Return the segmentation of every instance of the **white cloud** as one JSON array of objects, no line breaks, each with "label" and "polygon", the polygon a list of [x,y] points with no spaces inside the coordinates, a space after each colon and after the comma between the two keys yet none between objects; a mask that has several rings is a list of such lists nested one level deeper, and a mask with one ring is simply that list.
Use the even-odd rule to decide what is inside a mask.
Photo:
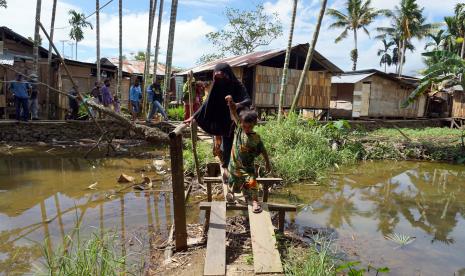
[{"label": "white cloud", "polygon": [[[176,26],[173,64],[180,66],[190,66],[204,53],[210,50],[204,34],[216,30],[201,17],[188,20],[178,20]],[[33,20],[22,20],[35,17],[35,0],[16,0],[8,2],[8,9],[0,9],[0,25],[4,25],[24,36],[33,36],[34,28]],[[139,50],[145,51],[147,43],[148,19],[148,12],[133,12],[125,11],[123,15],[123,52],[128,55]],[[103,11],[100,16],[101,28],[101,48],[102,56],[116,56],[118,47],[118,14],[107,14]],[[81,12],[83,11],[78,7],[58,0],[56,22],[55,43],[61,52],[61,40],[69,40],[68,10],[73,9]],[[95,30],[86,29],[84,33],[85,39],[79,43],[78,54],[79,59],[87,61],[96,60],[92,56],[95,51],[95,45],[96,37]],[[165,55],[169,24],[169,8],[163,18],[160,45],[160,62],[165,62]],[[42,16],[41,20],[48,30],[51,17],[52,1],[42,1]],[[156,25],[158,18],[156,18],[152,42],[152,52],[155,45],[156,33]],[[65,51],[69,55],[71,51],[69,46],[65,44]],[[95,25],[95,16],[88,19]],[[43,34],[44,45],[48,45]],[[23,19],[17,18],[19,13]],[[24,9],[25,6],[34,8]],[[220,0],[224,2],[229,0]]]}]

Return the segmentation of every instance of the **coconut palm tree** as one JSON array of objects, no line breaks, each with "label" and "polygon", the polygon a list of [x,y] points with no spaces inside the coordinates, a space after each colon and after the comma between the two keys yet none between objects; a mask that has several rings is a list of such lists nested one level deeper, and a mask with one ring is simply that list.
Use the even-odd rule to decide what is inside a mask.
[{"label": "coconut palm tree", "polygon": [[445,35],[445,39],[444,46],[447,51],[452,52],[456,52],[458,53],[457,41],[459,36],[458,34],[457,27],[457,21],[455,16],[446,16],[445,18],[444,16],[444,21],[447,27]]},{"label": "coconut palm tree", "polygon": [[175,29],[177,13],[178,0],[172,0],[171,7],[170,23],[169,27],[168,40],[167,49],[166,60],[165,79],[164,83],[165,103],[165,107],[166,105],[166,95],[168,92],[169,87],[170,89],[170,83],[171,71],[173,52],[174,41]]},{"label": "coconut palm tree", "polygon": [[464,42],[465,36],[465,4],[463,3],[460,3],[456,4],[455,9],[456,26],[459,37],[460,35],[461,49],[460,54],[461,58],[464,58],[465,50],[465,40]]},{"label": "coconut palm tree", "polygon": [[282,112],[283,114],[284,95],[287,85],[287,81],[289,64],[290,56],[292,48],[292,43],[295,23],[298,0],[294,0],[293,5],[291,23],[288,41],[285,59],[283,71],[283,74],[281,82],[280,93],[278,113],[278,121],[281,120]]},{"label": "coconut palm tree", "polygon": [[89,27],[93,30],[93,27],[91,23],[87,21],[85,15],[74,10],[70,10],[68,14],[72,17],[69,20],[69,24],[72,26],[69,36],[72,40],[74,40],[76,45],[75,50],[75,58],[77,61],[77,50],[78,42],[82,41],[84,38],[83,28],[85,28]]},{"label": "coconut palm tree", "polygon": [[439,30],[436,34],[432,33],[427,35],[427,36],[431,41],[430,40],[427,44],[426,42],[424,49],[426,50],[431,47],[434,49],[432,50],[438,50],[442,48],[443,48],[446,38],[445,30]]},{"label": "coconut palm tree", "polygon": [[[396,72],[398,72],[400,63],[401,49],[400,45],[401,41],[401,40],[398,36],[397,38],[393,38],[393,39],[395,46],[392,51],[392,65],[393,63],[396,67]],[[406,49],[412,52],[416,49],[415,48],[411,42],[407,41],[406,44]],[[406,61],[406,57],[404,54],[403,59],[403,65]]]},{"label": "coconut palm tree", "polygon": [[324,16],[327,4],[327,0],[322,0],[321,6],[319,14],[315,28],[310,46],[308,51],[303,69],[299,79],[299,82],[295,94],[290,110],[290,113],[293,113],[295,110],[305,83],[306,77],[308,73],[313,57],[314,51],[318,38],[321,26],[322,20]]},{"label": "coconut palm tree", "polygon": [[[424,8],[420,8],[415,0],[401,0],[400,5],[395,7],[393,12],[388,13],[388,16],[392,18],[392,22],[391,27],[384,28],[384,27],[376,29],[384,34],[388,34],[399,33],[400,43],[399,47],[400,51],[400,61],[404,60],[408,42],[411,42],[412,38],[422,39],[437,26],[434,24],[426,24],[423,14]],[[404,63],[400,62],[398,70],[398,74],[401,75],[402,73]]]},{"label": "coconut palm tree", "polygon": [[97,81],[100,82],[100,75],[101,77],[100,71],[101,73],[100,66],[101,68],[100,63],[100,13],[99,8],[100,10],[99,0],[96,0],[96,51],[97,71]]},{"label": "coconut palm tree", "polygon": [[34,56],[33,70],[37,75],[38,73],[39,65],[39,48],[40,44],[39,25],[41,13],[41,0],[37,0],[36,5],[36,12],[34,38],[33,54]]},{"label": "coconut palm tree", "polygon": [[352,70],[355,71],[357,67],[358,53],[358,47],[357,43],[358,39],[358,30],[361,29],[369,36],[369,32],[367,28],[374,20],[377,17],[383,14],[387,14],[389,12],[385,10],[377,10],[371,7],[371,0],[354,0],[347,0],[345,6],[345,13],[334,9],[328,9],[327,14],[335,19],[335,22],[331,24],[329,28],[334,29],[344,29],[342,33],[335,39],[336,44],[348,36],[350,31],[353,31],[354,43],[354,49],[352,50],[350,55],[353,62]]},{"label": "coconut palm tree", "polygon": [[382,38],[383,48],[379,49],[378,50],[377,55],[381,57],[380,61],[380,65],[381,67],[384,63],[384,71],[387,72],[387,66],[391,66],[392,62],[392,57],[390,53],[391,47],[395,45],[395,43],[396,42],[392,41],[387,42],[385,38],[383,40]]},{"label": "coconut palm tree", "polygon": [[[56,13],[57,0],[53,0],[52,12],[51,19],[50,33],[49,33],[51,41],[53,41],[54,35],[54,29]],[[52,46],[50,42],[49,44],[48,59],[47,77],[47,83],[50,87],[51,81],[51,65],[53,52],[52,51]],[[50,101],[50,92],[51,92],[49,88],[47,88],[46,101],[45,113],[48,119],[50,116],[50,107],[49,109]]]},{"label": "coconut palm tree", "polygon": [[[149,80],[150,67],[151,45],[153,30],[153,26],[157,1],[158,0],[150,0],[149,15],[148,37],[147,42],[147,46],[145,54],[144,78],[144,90],[146,86],[147,87]],[[144,113],[145,113],[147,106],[147,94],[143,92],[143,102],[142,109]]]},{"label": "coconut palm tree", "polygon": [[121,98],[121,91],[122,85],[121,87],[122,77],[123,58],[122,49],[122,24],[123,26],[122,19],[122,0],[119,0],[118,4],[119,22],[119,60],[118,69],[117,88],[117,95],[120,100]]},{"label": "coconut palm tree", "polygon": [[158,17],[157,34],[156,41],[154,57],[154,68],[153,77],[156,78],[157,69],[158,65],[159,43],[160,41],[161,27],[163,11],[164,0],[160,0],[159,12]]}]

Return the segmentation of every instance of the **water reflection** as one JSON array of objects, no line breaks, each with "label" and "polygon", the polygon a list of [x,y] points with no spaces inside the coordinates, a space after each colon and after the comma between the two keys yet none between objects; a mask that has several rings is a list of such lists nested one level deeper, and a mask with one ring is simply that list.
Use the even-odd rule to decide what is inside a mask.
[{"label": "water reflection", "polygon": [[[364,262],[390,266],[396,274],[420,274],[424,275],[453,274],[464,268],[465,250],[465,172],[464,166],[430,163],[398,162],[382,162],[380,163],[367,163],[360,166],[345,169],[330,177],[326,186],[316,188],[303,185],[296,189],[297,196],[310,206],[298,214],[296,222],[302,226],[335,228],[339,233],[341,246],[354,251]],[[393,250],[394,245],[383,237],[393,233],[400,233],[416,237],[416,241],[405,249]]]},{"label": "water reflection", "polygon": [[[102,159],[88,161],[84,159],[68,158],[6,158],[0,160],[0,221],[0,274],[20,274],[33,271],[33,264],[38,262],[41,254],[40,244],[48,236],[50,240],[49,247],[53,248],[65,244],[66,236],[71,233],[77,222],[81,225],[81,235],[104,230],[116,230],[124,241],[135,233],[143,233],[147,236],[150,231],[159,231],[166,234],[171,223],[172,210],[170,193],[159,191],[167,188],[168,184],[150,166],[152,160],[122,159]],[[160,192],[135,192],[131,189],[116,193],[123,186],[115,181],[121,172],[135,176],[140,176],[142,168],[145,175],[157,180],[153,187]],[[122,252],[125,256],[131,249],[122,241]],[[88,185],[97,182],[97,190],[88,190]],[[108,194],[115,194],[109,200]]]}]

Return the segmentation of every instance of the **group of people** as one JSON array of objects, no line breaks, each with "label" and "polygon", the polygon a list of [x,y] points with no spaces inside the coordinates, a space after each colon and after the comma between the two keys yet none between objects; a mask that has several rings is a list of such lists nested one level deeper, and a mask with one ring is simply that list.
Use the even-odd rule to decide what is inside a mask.
[{"label": "group of people", "polygon": [[215,66],[213,74],[213,83],[207,98],[195,113],[184,121],[190,124],[194,119],[204,131],[215,136],[213,153],[220,158],[222,164],[223,180],[228,186],[227,200],[235,203],[234,193],[242,191],[247,198],[252,201],[253,211],[258,214],[262,210],[258,200],[258,191],[257,174],[254,163],[257,156],[262,155],[265,161],[267,173],[272,170],[266,149],[260,137],[254,130],[258,120],[258,113],[251,109],[252,102],[244,86],[235,76],[230,66],[224,62]]},{"label": "group of people", "polygon": [[39,120],[39,113],[38,90],[37,75],[33,74],[29,75],[29,80],[25,80],[22,74],[17,74],[15,81],[11,82],[9,86],[10,93],[13,95],[14,99],[15,111],[16,119],[19,121],[27,121],[32,118],[32,120]]},{"label": "group of people", "polygon": [[[113,108],[114,111],[118,113],[120,112],[120,102],[116,94],[113,94],[110,89],[111,83],[109,79],[106,79],[102,86],[100,82],[96,81],[94,86],[91,91],[89,95],[84,96],[88,101],[92,101],[95,103],[100,104],[108,108]],[[69,112],[67,118],[71,120],[77,120],[81,118],[88,117],[86,115],[79,116],[79,112],[82,107],[78,100],[78,94],[79,84],[75,83],[68,93],[69,97]],[[95,116],[94,111],[92,115]],[[87,112],[83,112],[84,115]]]},{"label": "group of people", "polygon": [[[150,123],[156,113],[160,113],[165,121],[169,119],[163,107],[163,96],[160,84],[154,79],[152,84],[148,86],[146,90],[147,96],[147,103],[149,104],[150,110],[147,115],[146,122]],[[132,120],[135,121],[138,115],[141,111],[142,91],[140,85],[139,80],[136,79],[133,85],[131,86],[129,94],[129,98],[131,106],[131,110]]]}]

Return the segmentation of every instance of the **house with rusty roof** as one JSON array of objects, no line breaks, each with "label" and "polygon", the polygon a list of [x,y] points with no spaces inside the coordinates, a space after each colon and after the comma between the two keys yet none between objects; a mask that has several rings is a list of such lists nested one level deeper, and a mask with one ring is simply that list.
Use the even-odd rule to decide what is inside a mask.
[{"label": "house with rusty roof", "polygon": [[[143,76],[144,72],[145,65],[145,61],[135,60],[131,60],[123,59],[123,69],[122,67],[123,72],[127,72],[129,74],[139,76]],[[102,60],[102,64],[110,64],[117,67],[119,66],[119,59],[117,58],[103,58]],[[157,77],[164,77],[165,75],[165,65],[158,63],[157,65],[157,69],[156,73]],[[149,72],[151,77],[152,77],[154,69],[154,65],[155,64],[151,63]]]},{"label": "house with rusty roof", "polygon": [[[176,74],[186,76],[191,70],[196,79],[207,81],[212,80],[212,72],[216,64],[221,63],[228,63],[232,67],[235,74],[243,83],[253,100],[254,106],[260,110],[276,110],[279,102],[279,94],[282,72],[284,64],[286,49],[280,49],[276,50],[270,50],[260,51],[238,56],[230,57],[213,61]],[[308,73],[305,82],[304,90],[298,103],[298,108],[303,109],[324,110],[328,110],[330,106],[331,80],[331,76],[343,73],[343,71],[318,52],[316,50]],[[307,53],[309,48],[309,44],[300,44],[292,47],[289,67],[288,84],[285,92],[284,107],[287,108],[291,105],[300,76],[303,69]]]},{"label": "house with rusty roof", "polygon": [[331,97],[331,105],[330,114],[332,118],[344,118],[348,119],[357,118],[416,118],[425,116],[426,104],[427,100],[426,96],[422,96],[412,104],[405,108],[401,106],[418,85],[418,79],[406,76],[399,77],[393,74],[385,73],[375,69],[366,70],[352,71],[336,76],[332,76]]}]

